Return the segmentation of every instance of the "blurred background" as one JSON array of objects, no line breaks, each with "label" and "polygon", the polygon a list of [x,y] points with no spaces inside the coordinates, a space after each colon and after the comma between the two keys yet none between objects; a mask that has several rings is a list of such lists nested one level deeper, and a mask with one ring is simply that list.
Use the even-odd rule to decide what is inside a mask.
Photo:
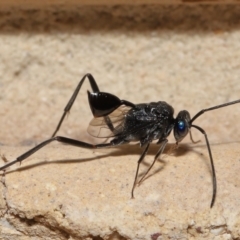
[{"label": "blurred background", "polygon": [[[240,21],[239,17],[240,5],[171,5],[167,6],[159,5],[139,5],[131,6],[121,5],[117,6],[91,6],[49,7],[37,9],[3,8],[0,14],[0,143],[4,145],[31,145],[50,137],[54,130],[73,91],[84,74],[91,73],[95,78],[101,90],[116,95],[120,98],[136,103],[159,101],[166,101],[175,108],[175,117],[179,110],[187,109],[192,116],[200,110],[240,98]],[[206,130],[211,144],[235,142],[240,140],[240,130],[238,126],[240,119],[240,104],[206,113],[194,122]],[[86,130],[92,116],[88,103],[86,91],[91,88],[86,81],[69,115],[58,134],[87,141],[94,141],[89,136]],[[195,140],[202,140],[200,144],[205,144],[204,138],[194,129],[193,134]],[[170,142],[175,142],[171,135]],[[188,137],[183,141],[190,142]]]}]

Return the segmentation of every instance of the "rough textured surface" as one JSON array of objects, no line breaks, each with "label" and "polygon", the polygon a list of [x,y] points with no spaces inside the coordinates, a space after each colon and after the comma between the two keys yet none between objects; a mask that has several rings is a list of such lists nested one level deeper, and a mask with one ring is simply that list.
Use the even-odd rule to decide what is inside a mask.
[{"label": "rough textured surface", "polygon": [[[67,102],[81,77],[89,71],[95,76],[101,90],[113,93],[121,98],[137,103],[164,100],[173,105],[176,113],[185,108],[193,115],[203,108],[209,107],[239,98],[240,55],[239,6],[200,6],[175,6],[169,7],[151,6],[84,7],[73,9],[19,10],[13,9],[0,13],[0,88],[0,130],[1,154],[5,154],[8,160],[12,160],[35,144],[42,141],[51,135]],[[237,105],[205,114],[196,121],[208,134],[213,152],[219,184],[216,204],[212,210],[209,209],[212,189],[208,157],[203,135],[193,130],[194,139],[202,141],[193,148],[188,137],[178,151],[163,157],[165,164],[156,166],[158,172],[144,182],[136,191],[136,200],[130,200],[130,193],[140,149],[136,146],[126,147],[111,154],[107,152],[100,153],[53,144],[24,162],[21,171],[11,171],[2,178],[0,203],[1,207],[1,239],[97,239],[178,239],[237,239],[239,235],[239,206],[240,202],[239,189],[239,147],[240,131],[239,127],[240,107]],[[87,135],[86,129],[91,116],[85,91],[90,87],[85,84],[70,114],[58,134],[88,141],[95,141]],[[150,152],[149,162],[157,150],[156,145]],[[175,143],[172,135],[168,141]],[[143,164],[142,171],[147,168]]]},{"label": "rough textured surface", "polygon": [[[213,154],[215,159],[218,184],[217,200],[214,207],[210,209],[210,205],[212,190],[211,177],[206,147],[202,144],[198,145],[184,144],[172,152],[168,148],[162,159],[162,163],[158,162],[149,177],[135,190],[135,199],[131,199],[130,195],[138,157],[140,150],[138,146],[128,146],[101,153],[76,148],[59,146],[50,147],[32,157],[15,170],[11,169],[2,180],[5,186],[2,190],[2,194],[6,197],[7,212],[3,214],[2,223],[2,233],[3,239],[15,232],[19,239],[28,239],[26,236],[38,239],[115,239],[132,239],[157,239],[152,236],[159,234],[159,239],[236,239],[240,234],[240,200],[240,178],[239,174],[233,174],[240,171],[240,151],[237,143],[212,145]],[[18,155],[27,149],[3,147],[7,158]],[[156,144],[152,148],[141,169],[141,173],[145,172],[157,149]]]}]

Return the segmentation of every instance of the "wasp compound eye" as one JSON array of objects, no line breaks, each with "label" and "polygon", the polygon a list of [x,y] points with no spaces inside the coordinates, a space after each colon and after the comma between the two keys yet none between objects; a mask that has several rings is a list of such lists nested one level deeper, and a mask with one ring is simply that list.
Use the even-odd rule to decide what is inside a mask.
[{"label": "wasp compound eye", "polygon": [[186,125],[184,121],[178,121],[177,126],[177,128],[179,132],[185,132],[186,128]]},{"label": "wasp compound eye", "polygon": [[181,111],[180,111],[176,119],[176,122],[174,128],[174,136],[177,142],[179,142],[188,134],[190,126],[189,124],[190,118],[190,114],[185,110]]}]

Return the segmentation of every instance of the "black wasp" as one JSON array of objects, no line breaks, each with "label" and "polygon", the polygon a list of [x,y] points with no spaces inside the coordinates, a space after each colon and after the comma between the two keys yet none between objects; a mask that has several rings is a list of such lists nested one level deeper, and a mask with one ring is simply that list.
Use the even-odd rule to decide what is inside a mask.
[{"label": "black wasp", "polygon": [[[163,101],[138,104],[134,104],[125,100],[121,100],[116,96],[112,94],[100,91],[94,77],[90,74],[86,74],[81,80],[78,85],[66,106],[63,114],[52,137],[36,146],[0,168],[1,171],[18,162],[22,161],[49,143],[56,141],[75,146],[89,149],[106,148],[126,144],[133,141],[139,141],[141,147],[145,147],[138,161],[137,168],[131,194],[134,198],[134,189],[137,183],[137,178],[140,164],[143,160],[149,148],[150,143],[155,140],[160,145],[159,149],[154,158],[154,160],[146,172],[139,181],[140,184],[144,179],[156,161],[162,154],[168,142],[167,138],[173,129],[177,145],[190,131],[191,127],[195,128],[201,132],[205,138],[211,163],[213,187],[213,193],[210,207],[212,207],[215,201],[217,187],[215,170],[210,146],[206,132],[200,127],[192,123],[205,112],[232,105],[240,102],[240,99],[238,100],[219,105],[199,111],[192,119],[189,112],[185,110],[179,112],[176,118],[173,117],[174,109],[170,105]],[[89,80],[93,92],[88,92],[88,98],[90,107],[94,117],[89,125],[88,132],[95,137],[110,138],[109,142],[100,144],[92,144],[56,135],[66,115],[70,110],[78,94],[85,79]]]}]

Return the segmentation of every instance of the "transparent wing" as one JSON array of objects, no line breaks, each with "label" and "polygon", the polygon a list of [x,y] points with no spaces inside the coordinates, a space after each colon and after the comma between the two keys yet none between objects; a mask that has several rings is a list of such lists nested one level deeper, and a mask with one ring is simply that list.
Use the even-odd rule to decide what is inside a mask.
[{"label": "transparent wing", "polygon": [[124,125],[125,117],[127,113],[131,108],[132,107],[127,107],[123,105],[118,108],[110,114],[105,117],[103,117],[93,118],[89,124],[87,131],[89,134],[95,137],[100,138],[107,138],[119,135],[123,131],[124,127]]}]

